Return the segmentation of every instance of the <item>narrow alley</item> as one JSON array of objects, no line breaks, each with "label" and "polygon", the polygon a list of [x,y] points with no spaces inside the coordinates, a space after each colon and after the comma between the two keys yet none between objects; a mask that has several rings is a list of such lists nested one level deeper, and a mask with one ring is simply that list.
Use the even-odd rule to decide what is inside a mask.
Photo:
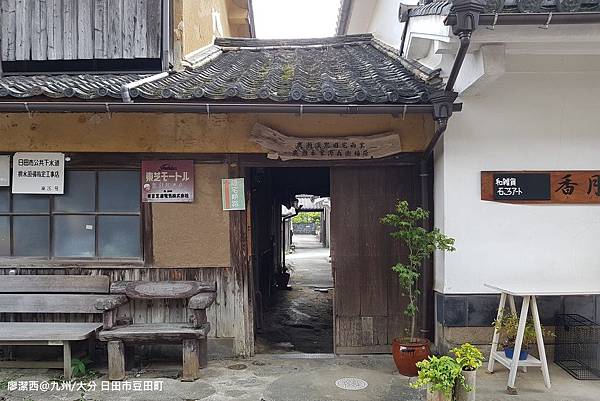
[{"label": "narrow alley", "polygon": [[275,296],[273,304],[266,309],[264,327],[257,335],[257,352],[262,353],[296,352],[307,353],[333,353],[333,282],[329,257],[329,249],[322,246],[317,235],[305,234],[295,234],[292,239],[296,250],[286,256],[286,264],[291,274],[289,290],[279,290]]}]

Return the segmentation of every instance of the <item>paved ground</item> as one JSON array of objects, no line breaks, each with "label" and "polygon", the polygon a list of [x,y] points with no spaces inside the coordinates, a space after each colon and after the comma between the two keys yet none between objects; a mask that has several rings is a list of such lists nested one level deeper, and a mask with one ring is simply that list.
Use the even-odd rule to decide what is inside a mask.
[{"label": "paved ground", "polygon": [[267,308],[264,314],[264,323],[262,328],[257,331],[257,351],[263,353],[276,353],[293,351],[308,353],[333,353],[333,282],[329,260],[329,248],[325,248],[320,244],[317,236],[296,234],[293,238],[296,251],[286,256],[286,263],[291,271],[291,290],[278,291],[274,297],[272,305]]},{"label": "paved ground", "polygon": [[[157,383],[162,386],[162,391],[102,390],[104,375],[95,380],[96,390],[83,394],[79,391],[50,391],[46,392],[25,390],[6,391],[8,381],[36,381],[40,383],[51,379],[59,374],[59,370],[0,370],[0,400],[5,401],[121,401],[190,401],[194,400],[217,401],[366,401],[374,400],[391,401],[411,401],[424,400],[424,392],[408,388],[409,379],[397,374],[390,355],[341,357],[322,359],[291,359],[292,354],[278,355],[260,355],[250,359],[211,361],[199,380],[193,383],[183,383],[178,380],[179,366],[151,366],[141,373],[129,372],[128,384],[133,387],[137,383]],[[490,375],[482,371],[478,372],[478,382],[477,399],[483,401],[594,401],[600,399],[600,382],[575,380],[556,366],[551,366],[553,389],[545,391],[539,370],[534,369],[518,375],[519,396],[510,396],[505,393],[507,374],[506,369]],[[365,389],[353,391],[337,388],[335,382],[343,378],[363,379],[369,384]],[[123,382],[112,382],[124,386]]]}]

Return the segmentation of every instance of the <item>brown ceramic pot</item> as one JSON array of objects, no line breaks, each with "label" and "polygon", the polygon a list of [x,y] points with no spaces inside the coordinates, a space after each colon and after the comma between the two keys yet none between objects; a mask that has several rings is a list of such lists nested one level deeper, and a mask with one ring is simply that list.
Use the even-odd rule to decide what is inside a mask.
[{"label": "brown ceramic pot", "polygon": [[430,344],[429,340],[422,338],[416,338],[411,342],[411,338],[395,338],[393,341],[392,348],[393,358],[399,373],[405,376],[417,376],[418,372],[416,365],[416,363],[426,359],[430,354]]}]

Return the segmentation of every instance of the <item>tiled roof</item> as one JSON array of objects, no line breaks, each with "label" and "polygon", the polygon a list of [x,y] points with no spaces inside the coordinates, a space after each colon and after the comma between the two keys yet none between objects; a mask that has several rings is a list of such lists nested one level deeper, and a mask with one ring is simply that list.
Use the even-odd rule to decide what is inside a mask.
[{"label": "tiled roof", "polygon": [[[167,77],[138,86],[130,91],[133,101],[149,100],[174,101],[239,101],[294,103],[369,103],[424,104],[428,103],[430,93],[439,87],[435,71],[419,71],[398,56],[397,51],[378,42],[369,34],[320,39],[284,40],[233,39],[216,39],[214,46],[198,51],[188,61],[189,67],[184,71],[172,73]],[[83,99],[94,99],[120,96],[121,85],[140,79],[148,75],[125,74],[112,75],[8,76],[0,79],[0,98],[45,96],[54,98],[77,97]]]},{"label": "tiled roof", "polygon": [[[538,13],[561,12],[579,12],[600,11],[600,2],[596,0],[496,0],[487,0],[484,12],[489,14],[502,13]],[[433,15],[438,15],[445,16],[452,13],[452,2],[448,0],[439,0],[426,4],[420,5],[410,10],[410,17]]]}]

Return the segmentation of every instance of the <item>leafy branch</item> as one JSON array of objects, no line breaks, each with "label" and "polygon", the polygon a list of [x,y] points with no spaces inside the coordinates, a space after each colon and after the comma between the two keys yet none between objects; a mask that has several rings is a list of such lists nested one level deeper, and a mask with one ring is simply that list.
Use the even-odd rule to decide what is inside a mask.
[{"label": "leafy branch", "polygon": [[408,247],[408,257],[406,262],[399,262],[392,267],[393,271],[397,273],[400,285],[406,292],[404,295],[408,296],[409,302],[404,312],[411,320],[410,337],[413,342],[415,337],[415,326],[418,309],[416,302],[420,293],[416,286],[420,275],[420,271],[423,261],[431,256],[435,250],[454,251],[454,239],[446,236],[438,229],[427,230],[422,226],[429,218],[429,212],[421,208],[411,210],[407,201],[398,201],[394,212],[386,215],[381,219],[381,223],[392,227],[396,230],[389,234],[393,238],[401,241]]}]

